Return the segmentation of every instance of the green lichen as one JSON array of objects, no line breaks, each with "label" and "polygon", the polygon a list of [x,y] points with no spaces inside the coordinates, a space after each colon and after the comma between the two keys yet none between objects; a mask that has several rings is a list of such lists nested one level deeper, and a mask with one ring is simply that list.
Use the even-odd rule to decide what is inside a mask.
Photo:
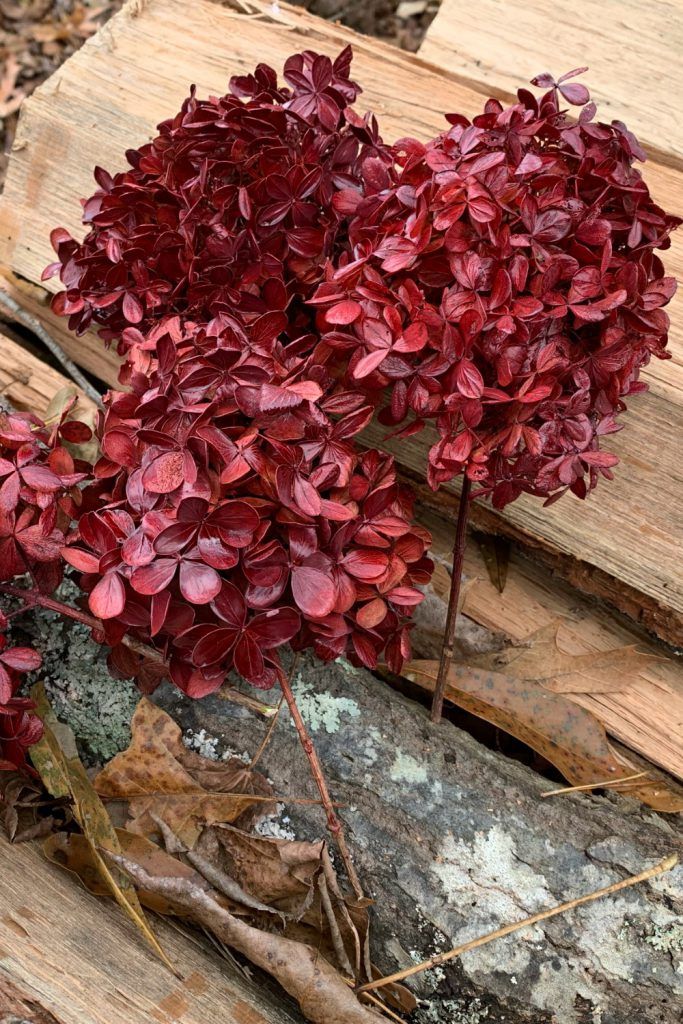
[{"label": "green lichen", "polygon": [[417,1011],[414,1017],[416,1024],[469,1024],[482,1024],[489,1019],[489,1007],[483,1005],[477,998],[471,1000],[459,999],[449,999],[442,1001],[435,1001],[430,1005]]},{"label": "green lichen", "polygon": [[[132,682],[115,679],[110,675],[106,663],[106,649],[93,642],[88,628],[41,609],[21,623],[21,628],[26,631],[44,659],[41,669],[33,678],[44,682],[48,697],[58,718],[68,724],[75,734],[80,754],[87,764],[103,764],[121,750],[126,748],[130,740],[130,723],[140,695]],[[59,597],[67,603],[74,604],[80,592],[73,583],[66,581],[60,589]]]},{"label": "green lichen", "polygon": [[666,925],[653,924],[649,935],[645,936],[645,941],[653,948],[658,951],[673,954],[683,953],[683,918],[679,918]]},{"label": "green lichen", "polygon": [[316,691],[313,684],[304,680],[299,674],[294,683],[293,688],[297,703],[304,721],[313,732],[323,730],[329,733],[337,733],[341,724],[341,716],[344,714],[357,719],[360,715],[360,708],[354,700],[344,697],[338,697],[329,693]]},{"label": "green lichen", "polygon": [[428,775],[426,766],[415,759],[415,758],[399,749],[397,749],[393,763],[390,769],[390,778],[395,782],[406,782],[412,784],[419,784],[427,781]]}]

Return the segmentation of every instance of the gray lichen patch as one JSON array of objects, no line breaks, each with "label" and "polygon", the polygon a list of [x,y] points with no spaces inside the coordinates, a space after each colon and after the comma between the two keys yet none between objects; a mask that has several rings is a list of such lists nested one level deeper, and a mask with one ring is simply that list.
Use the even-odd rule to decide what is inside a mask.
[{"label": "gray lichen patch", "polygon": [[[305,680],[302,675],[298,674],[292,687],[300,712],[309,729],[314,733],[323,730],[330,734],[338,732],[344,715],[354,719],[360,717],[360,708],[354,700],[343,696],[336,696],[328,692],[317,690],[312,682]],[[345,662],[345,671],[354,668]]]},{"label": "gray lichen patch", "polygon": [[[39,608],[32,616],[22,617],[21,626],[44,658],[42,666],[32,679],[44,681],[47,695],[59,719],[67,723],[75,734],[80,753],[86,764],[103,764],[130,743],[130,721],[141,694],[132,682],[115,679],[110,675],[106,662],[106,650],[93,642],[88,628]],[[60,588],[59,598],[73,605],[81,593],[72,582],[66,580]]]}]

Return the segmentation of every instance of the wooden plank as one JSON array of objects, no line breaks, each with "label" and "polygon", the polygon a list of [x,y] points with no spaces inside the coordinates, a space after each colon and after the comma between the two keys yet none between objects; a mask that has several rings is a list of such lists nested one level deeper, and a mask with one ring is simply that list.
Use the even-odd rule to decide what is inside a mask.
[{"label": "wooden plank", "polygon": [[[622,679],[620,688],[611,693],[570,695],[570,699],[594,713],[612,736],[677,777],[683,779],[683,664],[640,630],[596,603],[577,594],[575,590],[517,551],[512,552],[506,585],[502,594],[490,583],[481,551],[476,541],[470,538],[466,547],[465,576],[469,582],[463,611],[466,616],[488,629],[501,632],[509,639],[519,640],[555,620],[561,621],[558,640],[562,649],[572,654],[588,654],[634,644],[662,659],[655,667]],[[452,544],[452,526],[441,517],[422,509],[417,514],[433,535],[432,553],[437,566],[431,589],[443,602],[439,613],[426,609],[418,617],[414,643],[419,652],[435,653],[440,640],[449,586],[448,566]]]},{"label": "wooden plank", "polygon": [[[363,102],[377,111],[387,138],[410,133],[425,138],[444,127],[442,111],[455,108],[471,115],[482,107],[481,93],[444,72],[440,72],[399,51],[283,5],[279,16],[269,18],[270,4],[262,4],[263,18],[254,18],[198,0],[190,10],[181,0],[150,0],[146,3],[131,2],[35,93],[24,107],[0,212],[0,259],[16,274],[21,290],[37,286],[42,268],[51,258],[48,230],[59,222],[79,232],[78,198],[93,190],[90,168],[98,163],[113,169],[122,166],[124,149],[152,137],[154,123],[175,111],[193,80],[201,93],[224,91],[229,74],[246,71],[260,59],[280,68],[286,56],[298,48],[311,47],[332,54],[351,41],[356,55],[354,71],[364,86]],[[648,368],[652,394],[633,401],[624,432],[614,443],[625,455],[617,483],[607,485],[583,507],[568,497],[548,512],[532,500],[517,502],[496,522],[523,541],[539,546],[565,570],[572,558],[586,564],[582,586],[609,598],[609,580],[614,577],[614,603],[630,612],[641,604],[644,623],[673,643],[683,643],[683,591],[677,567],[683,555],[681,520],[681,470],[676,450],[683,408],[683,294],[673,310],[672,361]],[[652,164],[647,175],[659,200],[669,208],[683,210],[681,176],[669,166]],[[68,341],[73,358],[91,365],[103,358],[100,341],[88,337]],[[424,438],[404,442],[396,449],[400,462],[422,474]],[[679,235],[666,261],[683,276],[683,232]],[[114,377],[114,359],[100,369],[109,381]]]},{"label": "wooden plank", "polygon": [[[71,383],[69,379],[5,336],[0,333],[0,396],[6,399],[10,406],[20,411],[28,411],[43,415],[53,396],[64,387]],[[82,393],[78,403],[78,411],[91,412],[95,407],[93,402]]]},{"label": "wooden plank", "polygon": [[465,0],[443,0],[420,48],[421,57],[470,81],[510,93],[540,72],[549,71],[555,76],[587,64],[590,73],[584,77],[594,99],[600,104],[604,120],[618,119],[625,122],[661,160],[683,168],[683,138],[677,101],[683,87],[680,58],[683,47],[683,5],[677,0],[584,0],[562,5],[548,0],[479,0],[475,5]]},{"label": "wooden plank", "polygon": [[95,899],[73,877],[47,862],[33,843],[11,846],[0,836],[0,1019],[23,1003],[31,1008],[29,1020],[47,1024],[227,1024],[298,1024],[303,1020],[294,1010],[278,1009],[275,999],[200,942],[156,918],[153,924],[165,951],[182,976],[180,981],[152,954],[112,901]]}]

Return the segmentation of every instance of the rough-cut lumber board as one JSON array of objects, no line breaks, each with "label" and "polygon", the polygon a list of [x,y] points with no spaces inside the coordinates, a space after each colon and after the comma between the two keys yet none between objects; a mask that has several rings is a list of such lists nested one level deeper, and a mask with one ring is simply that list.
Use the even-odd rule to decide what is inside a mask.
[{"label": "rough-cut lumber board", "polygon": [[[668,654],[661,644],[652,643],[644,632],[633,627],[625,620],[577,594],[575,590],[517,551],[512,551],[506,584],[502,594],[490,583],[479,545],[470,537],[466,550],[465,574],[469,582],[464,607],[465,616],[487,629],[504,634],[507,639],[520,640],[553,621],[559,621],[559,644],[564,651],[578,655],[636,644],[663,660],[641,673],[621,678],[621,686],[609,693],[566,695],[596,715],[613,737],[678,778],[683,779],[683,665],[680,658]],[[437,657],[442,636],[449,585],[448,566],[452,542],[449,526],[443,518],[420,510],[419,520],[431,530],[433,539],[432,553],[437,566],[428,594],[433,595],[417,611],[413,645],[419,657]],[[465,620],[461,619],[459,633],[466,650],[468,642],[481,642],[482,637],[472,634]]]},{"label": "rough-cut lumber board", "polygon": [[683,85],[679,55],[683,50],[683,5],[677,0],[582,0],[560,5],[549,0],[479,0],[475,5],[465,0],[443,0],[419,51],[422,57],[469,80],[510,93],[538,73],[546,70],[557,76],[580,65],[590,67],[585,79],[606,120],[623,120],[660,159],[683,168],[683,146],[678,103]]},{"label": "rough-cut lumber board", "polygon": [[[120,360],[113,349],[107,349],[97,337],[90,336],[85,340],[78,337],[68,330],[65,320],[52,312],[49,303],[49,294],[42,288],[12,274],[6,268],[0,267],[0,288],[30,314],[38,319],[63,350],[73,361],[95,377],[111,385],[117,385]],[[0,302],[0,316],[10,319],[13,315],[11,310]]]},{"label": "rough-cut lumber board", "polygon": [[[310,726],[333,796],[341,802],[349,843],[362,880],[376,901],[371,910],[374,932],[373,957],[381,969],[391,971],[546,907],[609,883],[654,862],[681,845],[681,820],[664,820],[640,810],[632,801],[581,796],[540,799],[541,792],[553,786],[530,770],[487,749],[447,721],[434,728],[423,708],[391,691],[366,672],[303,662],[296,685],[299,704]],[[683,977],[674,970],[681,953],[656,951],[653,936],[665,934],[683,908],[683,868],[663,879],[463,956],[440,971],[414,979],[430,1006],[418,1022],[490,1021],[523,1024],[679,1024]],[[194,702],[165,687],[156,696],[183,725],[219,741],[216,748],[255,752],[267,726],[248,711],[214,697]],[[261,764],[281,794],[314,796],[309,770],[288,716],[283,713]],[[319,838],[324,832],[321,808],[290,805],[288,826],[300,838]]]},{"label": "rough-cut lumber board", "polygon": [[[387,138],[411,132],[425,138],[444,126],[442,110],[458,109],[470,114],[481,108],[481,93],[443,72],[438,72],[399,51],[318,20],[297,9],[281,6],[278,18],[269,18],[270,4],[262,4],[263,18],[254,18],[199,1],[190,8],[179,0],[130,3],[57,72],[25,105],[0,214],[0,259],[21,279],[35,285],[50,257],[48,232],[57,222],[79,231],[77,199],[92,190],[91,167],[98,162],[113,169],[123,165],[123,150],[150,137],[155,123],[175,110],[193,80],[201,93],[223,91],[230,73],[244,71],[262,59],[278,67],[296,47],[314,47],[332,54],[350,40],[356,51],[355,72],[365,87],[363,101],[379,113]],[[584,507],[567,498],[546,516],[535,502],[519,503],[499,522],[522,539],[541,546],[559,562],[572,556],[599,570],[599,592],[605,595],[605,579],[615,578],[615,603],[630,611],[641,596],[643,622],[672,642],[683,642],[683,591],[676,567],[681,558],[681,485],[675,441],[683,424],[683,316],[674,308],[673,360],[647,372],[654,393],[637,399],[624,438],[632,460],[621,468],[621,483],[607,487]],[[659,200],[670,208],[683,208],[679,174],[667,166],[652,164],[647,175]],[[100,359],[100,343],[88,337],[70,342],[69,353],[80,361]],[[408,465],[420,466],[419,440],[401,444],[398,457]],[[667,258],[672,269],[683,268],[683,233]],[[615,543],[616,524],[628,525],[628,538]],[[583,573],[583,586],[592,589],[591,571]],[[111,361],[106,368],[108,381],[114,375]],[[637,459],[637,478],[630,476]]]},{"label": "rough-cut lumber board", "polygon": [[182,976],[179,981],[148,949],[135,930],[112,902],[98,900],[82,888],[75,877],[48,863],[34,844],[9,845],[0,835],[0,1021],[23,1003],[31,1009],[30,1023],[41,1024],[234,1024],[302,1024],[302,1017],[283,1000],[265,990],[263,984],[250,983],[233,965],[221,959],[199,939],[185,934],[157,918],[152,921],[163,948]]},{"label": "rough-cut lumber board", "polygon": [[[20,411],[29,411],[41,414],[45,412],[53,396],[60,390],[71,383],[66,377],[46,364],[15,342],[0,333],[0,397],[6,399],[10,406]],[[92,411],[95,405],[88,397],[81,393],[78,405],[82,411]]]}]

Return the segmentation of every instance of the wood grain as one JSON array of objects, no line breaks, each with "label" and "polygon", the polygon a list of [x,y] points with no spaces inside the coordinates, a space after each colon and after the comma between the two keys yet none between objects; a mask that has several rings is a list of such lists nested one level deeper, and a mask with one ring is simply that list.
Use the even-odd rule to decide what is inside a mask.
[{"label": "wood grain", "polygon": [[[481,91],[404,53],[282,4],[279,18],[270,18],[271,4],[255,4],[264,17],[252,17],[199,0],[190,8],[180,0],[132,1],[30,98],[23,110],[0,211],[0,259],[15,275],[17,289],[32,293],[31,302],[39,307],[45,293],[36,291],[43,266],[50,260],[49,229],[60,223],[80,233],[78,199],[92,192],[91,168],[98,163],[111,169],[122,168],[124,148],[150,139],[156,122],[175,111],[193,80],[202,94],[224,91],[230,74],[250,69],[260,59],[280,68],[286,55],[304,46],[332,54],[351,41],[355,49],[355,73],[365,87],[361,102],[377,111],[387,138],[412,133],[424,139],[443,127],[442,110],[457,109],[471,115],[482,107]],[[622,434],[613,443],[624,457],[615,484],[606,484],[585,506],[568,497],[548,512],[535,501],[522,501],[508,508],[499,527],[546,552],[561,569],[573,558],[586,565],[581,586],[609,597],[604,581],[614,578],[614,604],[630,612],[639,604],[644,624],[671,642],[683,644],[683,591],[678,566],[683,559],[681,468],[677,451],[683,409],[683,295],[673,307],[672,361],[652,365],[647,372],[652,394],[634,399]],[[72,357],[110,382],[115,378],[116,361],[97,339],[87,336],[62,342]],[[669,208],[683,210],[682,176],[670,166],[652,163],[646,173],[657,199]],[[396,450],[400,462],[423,475],[425,437],[401,443]],[[683,278],[683,232],[665,257],[670,268]]]},{"label": "wood grain", "polygon": [[46,861],[34,844],[9,845],[0,835],[0,1017],[23,1003],[36,1015],[28,1018],[42,1024],[161,1024],[297,1024],[303,1019],[295,1012],[277,1008],[276,1000],[199,942],[156,918],[153,923],[164,949],[184,980],[177,980],[148,949],[110,900],[99,900],[87,893],[74,878]]},{"label": "wood grain", "polygon": [[683,141],[678,104],[683,86],[680,57],[683,46],[683,5],[677,0],[580,0],[562,5],[548,0],[479,0],[475,5],[465,0],[443,0],[420,48],[420,56],[476,83],[514,93],[520,84],[547,70],[557,76],[579,66],[589,66],[589,73],[582,78],[601,107],[603,120],[619,119],[625,122],[661,160],[683,168]]},{"label": "wood grain", "polygon": [[[0,333],[0,394],[15,410],[35,412],[40,415],[44,413],[54,395],[60,390],[71,383],[66,377],[33,355],[24,348]],[[81,410],[91,412],[94,408],[94,403],[81,393],[78,405]]]}]

